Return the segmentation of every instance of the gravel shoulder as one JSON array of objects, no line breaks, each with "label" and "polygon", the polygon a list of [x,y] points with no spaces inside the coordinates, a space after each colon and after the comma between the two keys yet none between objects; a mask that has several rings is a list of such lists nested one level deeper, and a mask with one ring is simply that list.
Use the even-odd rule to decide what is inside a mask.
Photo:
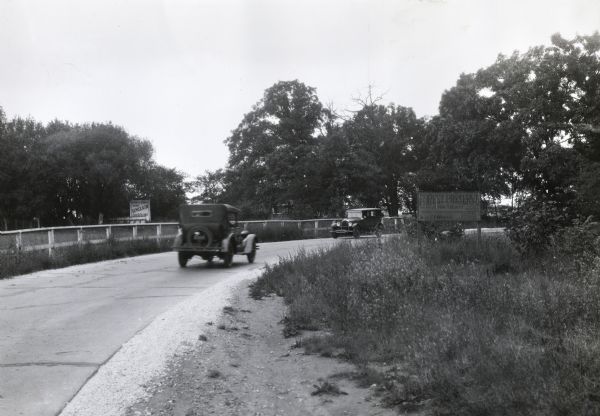
[{"label": "gravel shoulder", "polygon": [[[128,408],[125,414],[129,416],[150,415],[172,416],[229,415],[288,415],[292,416],[301,415],[393,415],[397,413],[391,409],[381,407],[370,389],[359,388],[354,381],[336,375],[353,371],[354,367],[348,363],[335,359],[303,354],[303,350],[294,348],[295,339],[283,337],[281,321],[285,315],[285,307],[281,298],[269,297],[262,300],[252,300],[248,294],[249,281],[244,281],[234,289],[218,320],[206,323],[197,336],[192,347],[178,354],[168,363],[166,371],[146,384],[143,398]],[[326,381],[338,387],[342,394],[314,394]]]}]

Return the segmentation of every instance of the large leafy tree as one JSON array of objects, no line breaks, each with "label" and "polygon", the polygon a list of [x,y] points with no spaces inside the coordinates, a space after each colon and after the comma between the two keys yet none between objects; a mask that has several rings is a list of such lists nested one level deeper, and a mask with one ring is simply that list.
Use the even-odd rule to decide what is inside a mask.
[{"label": "large leafy tree", "polygon": [[429,121],[423,143],[428,150],[426,154],[422,152],[423,162],[419,176],[419,187],[424,190],[452,191],[457,190],[472,190],[496,197],[510,193],[510,183],[517,171],[522,157],[521,128],[505,121],[499,101],[486,97],[483,93],[485,87],[481,86],[476,75],[461,75],[456,86],[443,94],[440,104],[440,114]]},{"label": "large leafy tree", "polygon": [[0,107],[0,216],[2,220],[2,228],[26,226],[30,223],[19,223],[16,219],[32,219],[35,215],[36,207],[40,205],[42,197],[36,190],[34,178],[39,168],[39,150],[41,141],[45,134],[45,127],[31,118],[25,119],[18,117],[8,120]]},{"label": "large leafy tree", "polygon": [[257,215],[267,215],[274,206],[292,202],[295,216],[314,215],[318,211],[315,187],[315,182],[318,175],[318,140],[324,130],[324,109],[317,96],[316,90],[296,80],[277,83],[266,90],[263,97],[243,119],[238,126],[226,140],[230,153],[227,171],[228,195],[238,204]]},{"label": "large leafy tree", "polygon": [[44,193],[47,197],[46,206],[52,206],[54,210],[42,214],[53,216],[55,221],[71,222],[76,221],[95,222],[100,216],[107,218],[127,215],[129,191],[144,180],[143,175],[151,171],[152,146],[149,142],[129,136],[122,128],[109,124],[92,124],[83,126],[78,126],[66,131],[60,131],[45,138],[44,160],[39,180],[49,192]]},{"label": "large leafy tree", "polygon": [[15,118],[8,120],[0,109],[0,212],[1,226],[5,229],[31,226],[35,217],[40,224],[47,226],[77,223],[96,223],[101,216],[106,219],[128,215],[129,199],[150,199],[154,219],[175,219],[177,206],[185,202],[185,187],[183,173],[156,164],[152,159],[153,150],[150,142],[131,136],[122,128],[109,124],[74,125],[56,120],[44,125],[32,119]]},{"label": "large leafy tree", "polygon": [[353,117],[344,124],[344,132],[347,138],[346,153],[341,164],[349,173],[351,182],[348,190],[350,194],[364,204],[378,206],[382,204],[386,206],[390,215],[397,216],[400,208],[413,198],[415,174],[418,167],[418,161],[414,152],[416,144],[421,138],[424,122],[416,117],[413,109],[391,104],[387,106],[370,103],[364,105]]},{"label": "large leafy tree", "polygon": [[440,105],[440,114],[428,126],[427,143],[431,151],[420,175],[421,187],[444,188],[460,187],[479,190],[488,195],[497,196],[517,191],[531,198],[547,200],[563,208],[587,207],[588,214],[593,207],[588,198],[593,189],[600,190],[590,182],[592,172],[597,172],[599,126],[600,72],[600,34],[589,36],[578,36],[569,41],[558,35],[552,36],[552,45],[532,48],[523,54],[515,52],[512,56],[499,56],[494,64],[473,74],[462,75],[455,86],[444,93]]}]

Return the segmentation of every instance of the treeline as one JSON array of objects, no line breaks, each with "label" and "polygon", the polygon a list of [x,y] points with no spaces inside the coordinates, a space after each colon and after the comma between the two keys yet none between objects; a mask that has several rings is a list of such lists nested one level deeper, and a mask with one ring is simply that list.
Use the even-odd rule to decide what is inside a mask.
[{"label": "treeline", "polygon": [[240,206],[246,219],[268,218],[275,212],[294,218],[338,216],[350,206],[382,206],[392,215],[415,210],[417,190],[432,191],[470,190],[481,192],[486,202],[512,196],[519,208],[513,218],[513,224],[522,224],[525,238],[540,239],[559,227],[600,215],[600,33],[568,40],[554,34],[551,46],[540,46],[509,56],[500,55],[492,65],[471,74],[464,74],[441,97],[438,116],[419,119],[411,108],[393,104],[383,105],[380,99],[369,94],[360,101],[356,111],[339,114],[321,103],[315,89],[298,81],[279,82],[270,87],[225,140],[230,152],[226,168],[208,172],[187,183],[183,174],[153,162],[151,144],[109,123],[78,125],[57,121],[46,124],[18,117],[10,120],[0,111],[0,228],[19,228],[36,218],[43,226],[68,224],[97,223],[99,218],[127,217],[129,199],[151,199],[153,219],[175,219],[177,206],[185,200],[186,191],[196,194],[192,201],[225,202]]},{"label": "treeline", "polygon": [[185,201],[184,175],[178,171],[158,165],[152,158],[153,150],[151,142],[129,135],[123,128],[107,123],[86,124],[81,125],[58,121],[54,121],[45,125],[30,118],[25,119],[18,117],[8,120],[0,106],[0,230],[41,226],[93,224],[113,218],[129,216],[129,200],[134,199],[150,199],[153,220],[175,219],[177,206]]},{"label": "treeline", "polygon": [[411,108],[392,104],[384,105],[370,95],[360,102],[360,108],[344,118],[320,102],[314,89],[298,81],[280,82],[270,87],[227,139],[230,155],[227,167],[198,177],[196,183],[200,200],[229,202],[241,206],[249,217],[268,217],[274,210],[283,210],[292,217],[310,217],[341,214],[348,205],[384,206],[392,216],[405,209],[414,211],[416,190],[444,191],[457,190],[479,191],[489,200],[507,196],[517,197],[524,213],[535,213],[550,223],[568,223],[577,218],[600,214],[600,33],[589,36],[578,36],[570,40],[554,34],[551,45],[531,48],[527,52],[498,57],[495,63],[472,74],[462,74],[455,85],[442,95],[437,116],[428,119],[418,118]]}]

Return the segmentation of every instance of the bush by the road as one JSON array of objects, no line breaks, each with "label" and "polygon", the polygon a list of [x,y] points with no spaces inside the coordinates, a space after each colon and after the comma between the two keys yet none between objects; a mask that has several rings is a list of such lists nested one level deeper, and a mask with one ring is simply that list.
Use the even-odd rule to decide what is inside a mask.
[{"label": "bush by the road", "polygon": [[406,410],[428,405],[438,414],[480,415],[485,414],[561,415],[600,414],[598,383],[600,372],[600,258],[574,268],[570,257],[551,254],[545,261],[525,262],[506,238],[485,239],[479,248],[473,238],[449,242],[426,242],[420,253],[412,243],[400,237],[381,241],[366,242],[359,246],[343,245],[311,255],[302,253],[269,269],[251,288],[251,294],[257,298],[272,293],[283,296],[289,306],[286,333],[292,335],[303,329],[325,329],[330,336],[304,337],[296,343],[310,351],[350,358],[362,368],[362,376],[369,384],[376,383],[388,404],[401,406]]}]

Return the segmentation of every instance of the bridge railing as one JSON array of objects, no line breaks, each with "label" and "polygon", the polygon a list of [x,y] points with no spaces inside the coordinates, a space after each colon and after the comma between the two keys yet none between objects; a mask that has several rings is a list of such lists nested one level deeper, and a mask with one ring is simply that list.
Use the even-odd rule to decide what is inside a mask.
[{"label": "bridge railing", "polygon": [[[28,229],[0,232],[0,252],[47,250],[51,256],[54,249],[89,243],[94,244],[104,243],[111,239],[118,241],[137,240],[154,240],[172,239],[176,236],[178,229],[178,223],[147,223],[143,224],[114,224],[83,226],[72,226]],[[241,221],[240,225],[252,232],[260,235],[281,233],[284,229],[290,235],[302,238],[320,238],[330,236],[330,227],[333,219],[311,219],[309,220],[275,220],[253,221]],[[387,217],[383,219],[385,233],[403,232],[405,223],[410,220],[405,217]]]}]

